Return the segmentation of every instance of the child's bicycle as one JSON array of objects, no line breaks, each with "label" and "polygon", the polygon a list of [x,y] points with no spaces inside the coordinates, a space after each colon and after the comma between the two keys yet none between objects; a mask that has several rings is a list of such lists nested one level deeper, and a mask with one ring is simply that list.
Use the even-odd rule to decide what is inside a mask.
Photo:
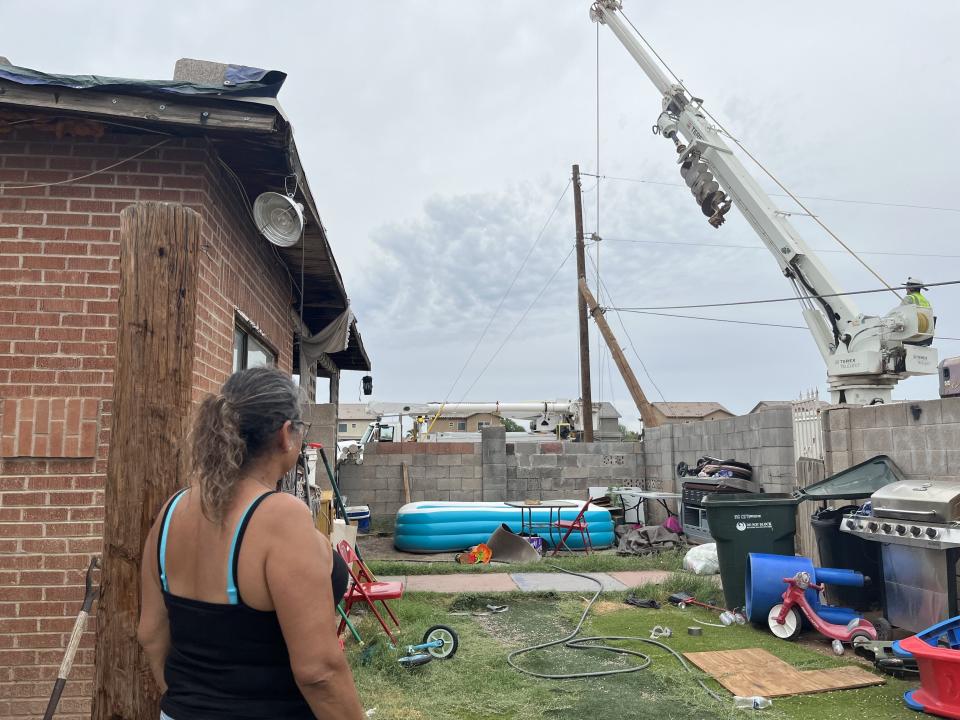
[{"label": "child's bicycle", "polygon": [[457,651],[459,643],[458,636],[455,630],[446,625],[435,625],[425,631],[421,644],[415,645],[408,645],[405,649],[406,655],[397,659],[402,666],[409,668],[421,666],[430,662],[435,659],[451,659]]}]

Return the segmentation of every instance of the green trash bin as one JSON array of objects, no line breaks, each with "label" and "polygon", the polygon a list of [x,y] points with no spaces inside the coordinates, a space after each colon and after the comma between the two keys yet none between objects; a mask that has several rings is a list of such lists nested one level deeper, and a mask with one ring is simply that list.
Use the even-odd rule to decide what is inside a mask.
[{"label": "green trash bin", "polygon": [[765,494],[737,493],[706,495],[703,501],[710,533],[716,543],[721,577],[726,604],[729,609],[745,607],[745,574],[748,554],[754,552],[794,556],[796,506],[801,499],[789,494]]}]

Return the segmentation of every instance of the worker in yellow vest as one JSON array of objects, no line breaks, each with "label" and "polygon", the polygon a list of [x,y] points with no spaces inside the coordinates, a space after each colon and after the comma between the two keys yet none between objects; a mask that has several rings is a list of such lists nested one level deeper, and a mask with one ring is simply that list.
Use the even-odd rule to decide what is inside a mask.
[{"label": "worker in yellow vest", "polygon": [[908,294],[902,300],[902,305],[915,305],[925,312],[918,312],[918,328],[919,332],[931,334],[928,338],[920,341],[913,342],[903,341],[907,344],[923,346],[930,346],[933,341],[933,335],[936,319],[932,313],[932,307],[921,291],[927,289],[920,280],[910,277],[904,284]]},{"label": "worker in yellow vest", "polygon": [[921,291],[927,289],[920,280],[910,277],[904,284],[907,290],[907,294],[901,303],[916,305],[923,308],[931,308],[930,304]]}]

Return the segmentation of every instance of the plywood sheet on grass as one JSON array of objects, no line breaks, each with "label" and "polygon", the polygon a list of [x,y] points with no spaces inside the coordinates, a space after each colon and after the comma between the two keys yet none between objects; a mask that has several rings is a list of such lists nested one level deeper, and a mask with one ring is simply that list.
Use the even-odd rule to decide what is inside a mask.
[{"label": "plywood sheet on grass", "polygon": [[763,649],[752,648],[738,650],[685,653],[685,657],[702,670],[709,674],[734,695],[776,697],[864,687],[885,683],[882,678],[858,667],[852,666],[822,670],[800,671]]}]

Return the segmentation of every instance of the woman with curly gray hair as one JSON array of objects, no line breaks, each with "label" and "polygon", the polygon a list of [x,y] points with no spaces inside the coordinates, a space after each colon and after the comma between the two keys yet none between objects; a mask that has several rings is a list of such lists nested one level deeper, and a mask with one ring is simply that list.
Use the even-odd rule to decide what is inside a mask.
[{"label": "woman with curly gray hair", "polygon": [[193,482],[164,505],[148,537],[142,561],[142,605],[138,635],[162,692],[161,717],[169,720],[355,719],[364,717],[351,672],[337,643],[334,606],[345,589],[345,570],[326,538],[315,530],[308,507],[294,496],[275,492],[277,480],[295,464],[307,426],[301,419],[299,390],[288,376],[267,367],[234,372],[217,396],[209,396],[201,403],[192,434]]}]

